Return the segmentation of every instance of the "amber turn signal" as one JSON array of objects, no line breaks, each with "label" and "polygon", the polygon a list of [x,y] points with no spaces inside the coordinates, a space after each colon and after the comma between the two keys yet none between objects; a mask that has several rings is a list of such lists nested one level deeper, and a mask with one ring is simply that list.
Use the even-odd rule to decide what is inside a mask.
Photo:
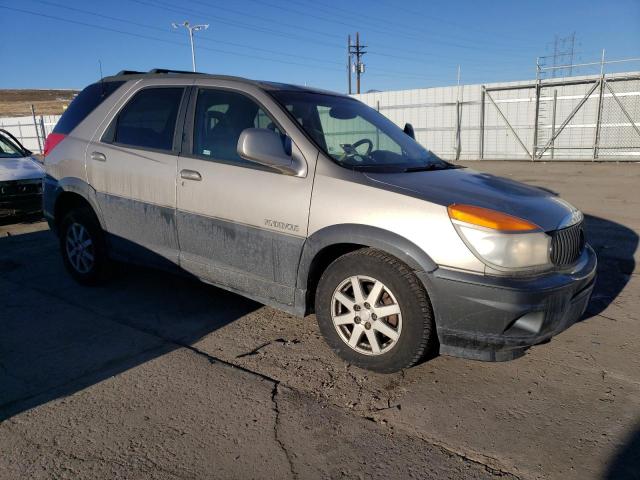
[{"label": "amber turn signal", "polygon": [[491,229],[503,231],[532,231],[541,229],[535,224],[520,218],[516,217],[490,209],[470,205],[460,204],[453,204],[448,207],[448,211],[450,218],[462,222]]}]

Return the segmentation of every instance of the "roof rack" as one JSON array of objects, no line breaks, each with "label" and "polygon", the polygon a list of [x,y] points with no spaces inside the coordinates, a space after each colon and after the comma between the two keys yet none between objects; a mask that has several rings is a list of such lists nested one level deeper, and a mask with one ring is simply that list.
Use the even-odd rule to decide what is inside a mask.
[{"label": "roof rack", "polygon": [[186,71],[180,70],[166,69],[154,68],[147,72],[131,70],[122,70],[115,75],[116,76],[136,75],[155,74],[192,74],[203,75],[203,73],[201,72]]},{"label": "roof rack", "polygon": [[203,74],[202,72],[186,71],[181,70],[165,69],[154,68],[147,73],[152,74],[169,74],[173,73],[180,74],[199,74],[199,75]]},{"label": "roof rack", "polygon": [[138,74],[144,74],[145,72],[130,70],[122,70],[117,73],[113,76],[133,75]]}]

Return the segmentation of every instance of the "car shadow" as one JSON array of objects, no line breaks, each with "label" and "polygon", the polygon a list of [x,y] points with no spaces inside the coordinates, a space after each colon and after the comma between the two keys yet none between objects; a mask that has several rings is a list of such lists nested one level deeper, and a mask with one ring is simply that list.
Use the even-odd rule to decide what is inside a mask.
[{"label": "car shadow", "polygon": [[64,270],[56,239],[48,230],[0,238],[0,421],[37,406],[69,395],[184,346],[190,346],[206,335],[241,318],[260,307],[258,303],[200,282],[188,276],[129,266],[120,268],[106,286],[89,288],[76,284]]},{"label": "car shadow", "polygon": [[0,226],[12,225],[17,224],[32,224],[37,223],[43,220],[42,213],[34,213],[32,214],[25,214],[10,216],[6,216],[0,217]]},{"label": "car shadow", "polygon": [[640,479],[640,424],[636,429],[630,434],[622,446],[616,452],[608,464],[603,478],[607,480],[636,480]]},{"label": "car shadow", "polygon": [[[204,284],[191,277],[135,267],[125,267],[104,287],[88,288],[77,285],[64,270],[55,238],[48,230],[0,238],[0,421],[41,404],[69,395],[183,346],[189,346],[210,333],[240,319],[259,308],[259,304],[234,294]],[[598,278],[590,305],[583,319],[598,315],[612,303],[623,290],[635,268],[634,254],[638,246],[638,235],[632,230],[613,221],[586,215],[587,237],[599,256]]]},{"label": "car shadow", "polygon": [[583,320],[599,315],[616,299],[629,281],[636,268],[634,255],[638,247],[639,237],[635,231],[621,224],[602,218],[590,215],[585,215],[585,232],[587,241],[594,249],[598,257],[597,278],[593,293],[587,310],[583,316]]}]

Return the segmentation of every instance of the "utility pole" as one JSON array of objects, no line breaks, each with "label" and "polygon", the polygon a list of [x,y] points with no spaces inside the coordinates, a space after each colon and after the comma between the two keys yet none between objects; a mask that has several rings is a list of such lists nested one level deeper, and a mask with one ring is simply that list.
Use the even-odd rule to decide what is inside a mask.
[{"label": "utility pole", "polygon": [[[356,74],[356,93],[361,93],[361,76],[365,71],[365,65],[362,61],[362,57],[366,52],[366,46],[360,44],[359,33],[360,32],[356,32],[356,41],[355,45],[351,45],[350,36],[349,39],[349,62],[351,65],[351,55],[355,55],[355,62],[354,66]],[[349,76],[349,83],[351,80],[351,73]]]},{"label": "utility pole", "polygon": [[352,74],[351,69],[352,65],[351,44],[351,35],[348,35],[347,61],[347,65],[348,85],[348,94],[351,95],[352,93]]},{"label": "utility pole", "polygon": [[189,21],[184,21],[182,24],[172,23],[172,27],[175,29],[182,27],[186,28],[188,32],[190,41],[192,62],[192,69],[194,73],[196,70],[196,64],[194,42],[194,32],[208,29],[209,24],[191,25]]}]

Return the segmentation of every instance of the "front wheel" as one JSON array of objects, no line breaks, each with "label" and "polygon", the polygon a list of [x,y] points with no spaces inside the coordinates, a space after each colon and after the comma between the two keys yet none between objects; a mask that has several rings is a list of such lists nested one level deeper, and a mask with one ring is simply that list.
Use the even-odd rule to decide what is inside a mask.
[{"label": "front wheel", "polygon": [[335,260],[325,271],[320,280],[316,296],[316,313],[321,331],[327,342],[341,358],[359,367],[383,373],[390,373],[412,366],[420,360],[436,342],[436,336],[431,305],[426,291],[411,269],[401,261],[380,251],[368,248],[349,253]]}]

